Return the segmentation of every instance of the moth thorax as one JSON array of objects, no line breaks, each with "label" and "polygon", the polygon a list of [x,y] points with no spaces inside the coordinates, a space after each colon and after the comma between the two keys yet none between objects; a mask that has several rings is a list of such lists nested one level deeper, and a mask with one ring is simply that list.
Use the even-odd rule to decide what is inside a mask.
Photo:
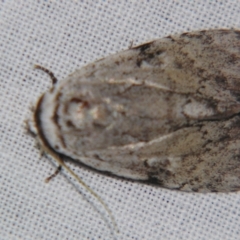
[{"label": "moth thorax", "polygon": [[68,110],[69,116],[74,126],[81,129],[92,128],[104,128],[108,126],[111,122],[112,118],[111,113],[108,108],[108,104],[101,102],[96,103],[79,100],[77,102],[76,99],[74,101],[70,101],[68,105]]}]

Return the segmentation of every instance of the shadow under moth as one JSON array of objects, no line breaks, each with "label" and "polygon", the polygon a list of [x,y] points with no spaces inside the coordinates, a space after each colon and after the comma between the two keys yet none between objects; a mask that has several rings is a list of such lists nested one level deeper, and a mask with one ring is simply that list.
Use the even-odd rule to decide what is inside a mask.
[{"label": "shadow under moth", "polygon": [[[66,167],[71,171],[64,162],[64,157],[80,162],[94,169],[122,177],[145,182],[153,182],[164,188],[173,189],[190,192],[228,192],[240,190],[240,31],[232,29],[217,29],[184,33],[179,35],[170,36],[140,45],[96,61],[74,72],[62,81],[58,81],[50,74],[53,80],[53,86],[39,98],[33,116],[33,124],[43,150],[55,158],[60,166]],[[47,70],[37,65],[41,70]]]}]

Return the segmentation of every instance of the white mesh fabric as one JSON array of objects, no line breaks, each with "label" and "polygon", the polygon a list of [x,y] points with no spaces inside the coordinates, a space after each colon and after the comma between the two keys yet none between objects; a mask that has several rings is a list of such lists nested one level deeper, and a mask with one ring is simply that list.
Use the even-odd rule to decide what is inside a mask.
[{"label": "white mesh fabric", "polygon": [[240,193],[222,194],[193,194],[177,192],[120,179],[111,178],[70,164],[76,173],[95,191],[101,196],[111,210],[116,220],[120,233],[116,234],[112,226],[111,219],[98,201],[77,184],[77,189],[71,184],[65,174],[59,175],[47,184],[43,181],[56,169],[46,157],[41,158],[39,152],[34,146],[34,139],[25,134],[24,122],[30,115],[30,108],[42,93],[50,87],[51,81],[46,74],[33,69],[33,64],[39,64],[53,71],[58,79],[62,79],[75,70],[90,62],[128,48],[132,40],[136,45],[152,39],[163,37],[170,34],[202,29],[240,27],[240,0],[211,1],[186,0],[182,1],[90,1],[16,1],[0,1],[0,164],[0,239],[142,239],[181,239],[186,240],[205,239],[209,240],[240,239]]}]

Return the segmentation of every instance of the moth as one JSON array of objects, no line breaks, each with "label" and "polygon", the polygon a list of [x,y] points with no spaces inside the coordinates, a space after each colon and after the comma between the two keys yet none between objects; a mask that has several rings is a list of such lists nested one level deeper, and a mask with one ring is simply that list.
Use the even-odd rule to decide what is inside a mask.
[{"label": "moth", "polygon": [[38,138],[43,149],[55,158],[61,166],[67,167],[64,161],[65,158],[84,164],[94,169],[114,175],[134,180],[153,183],[165,188],[191,192],[231,192],[240,190],[240,45],[240,31],[232,29],[216,29],[183,33],[179,35],[170,36],[140,45],[96,61],[74,72],[62,81],[58,81],[50,74],[53,80],[53,86],[39,98],[33,116],[33,120]]}]

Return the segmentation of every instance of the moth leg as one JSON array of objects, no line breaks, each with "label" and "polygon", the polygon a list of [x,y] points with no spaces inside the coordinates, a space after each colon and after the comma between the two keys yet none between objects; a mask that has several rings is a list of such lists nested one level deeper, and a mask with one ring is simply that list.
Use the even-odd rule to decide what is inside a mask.
[{"label": "moth leg", "polygon": [[36,138],[37,134],[36,133],[32,128],[28,119],[27,118],[24,122],[24,126],[23,126],[25,131],[25,135],[26,134],[32,137]]},{"label": "moth leg", "polygon": [[52,174],[47,178],[45,180],[46,184],[47,183],[56,176],[57,176],[60,171],[61,171],[62,167],[62,166],[59,165],[53,174]]},{"label": "moth leg", "polygon": [[35,69],[39,69],[43,71],[49,75],[52,81],[53,85],[56,83],[57,83],[58,80],[57,79],[51,71],[39,65],[35,65],[34,67]]},{"label": "moth leg", "polygon": [[129,44],[128,49],[132,49],[134,45],[134,40],[131,40]]}]

